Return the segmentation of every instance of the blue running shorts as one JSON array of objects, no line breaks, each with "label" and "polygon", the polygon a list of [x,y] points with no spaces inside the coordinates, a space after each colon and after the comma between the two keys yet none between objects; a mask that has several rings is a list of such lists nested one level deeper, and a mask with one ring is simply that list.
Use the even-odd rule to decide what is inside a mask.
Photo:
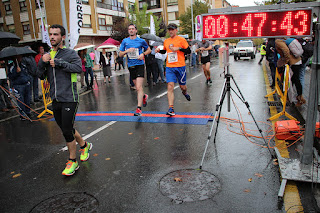
[{"label": "blue running shorts", "polygon": [[178,81],[179,85],[186,85],[186,71],[185,66],[181,67],[166,67],[166,76],[167,82],[172,82],[177,83]]}]

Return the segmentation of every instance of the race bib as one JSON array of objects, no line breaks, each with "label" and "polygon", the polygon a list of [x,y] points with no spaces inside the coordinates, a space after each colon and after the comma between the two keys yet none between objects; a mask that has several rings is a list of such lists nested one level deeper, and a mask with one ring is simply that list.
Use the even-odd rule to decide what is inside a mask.
[{"label": "race bib", "polygon": [[209,55],[207,50],[202,52],[202,57],[205,57]]},{"label": "race bib", "polygon": [[138,59],[139,53],[139,49],[137,48],[134,49],[136,50],[132,52],[128,52],[127,54],[129,59]]},{"label": "race bib", "polygon": [[168,54],[168,63],[173,63],[178,62],[178,57],[177,52],[171,52],[169,53]]}]

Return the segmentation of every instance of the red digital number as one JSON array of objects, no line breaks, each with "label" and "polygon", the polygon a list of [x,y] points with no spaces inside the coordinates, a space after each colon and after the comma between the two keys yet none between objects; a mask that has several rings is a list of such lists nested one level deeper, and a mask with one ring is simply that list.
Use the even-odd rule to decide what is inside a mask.
[{"label": "red digital number", "polygon": [[285,30],[287,30],[286,35],[291,35],[291,32],[293,28],[292,21],[292,12],[288,12],[285,16],[284,20],[283,21],[280,26],[280,29]]},{"label": "red digital number", "polygon": [[205,19],[204,24],[204,32],[205,36],[210,38],[211,37],[215,36],[216,32],[215,34],[215,19],[211,16],[209,16]]},{"label": "red digital number", "polygon": [[217,35],[220,37],[226,37],[228,34],[228,20],[226,16],[219,16],[219,18],[217,20]]},{"label": "red digital number", "polygon": [[248,31],[247,36],[250,37],[252,36],[253,27],[252,26],[252,14],[248,14],[246,17],[244,22],[242,26],[241,25],[241,30],[246,31]]},{"label": "red digital number", "polygon": [[258,14],[254,14],[254,17],[262,18],[261,22],[260,22],[258,27],[257,36],[260,36],[258,37],[262,36],[262,28],[267,18],[267,17],[266,13],[256,13]]},{"label": "red digital number", "polygon": [[302,21],[299,22],[299,23],[302,27],[302,31],[298,31],[300,30],[298,28],[294,28],[294,32],[298,35],[302,35],[307,31],[308,25],[307,27],[306,23],[308,20],[308,16],[304,11],[300,11],[295,15],[295,19],[299,19],[300,16],[302,16]]}]

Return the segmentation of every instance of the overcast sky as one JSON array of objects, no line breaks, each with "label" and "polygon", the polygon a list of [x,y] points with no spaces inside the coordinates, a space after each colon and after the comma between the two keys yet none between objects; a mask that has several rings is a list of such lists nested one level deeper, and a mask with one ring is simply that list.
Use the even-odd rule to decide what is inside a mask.
[{"label": "overcast sky", "polygon": [[256,6],[254,3],[255,1],[260,2],[263,0],[226,0],[232,5],[239,5],[240,7],[251,6]]}]

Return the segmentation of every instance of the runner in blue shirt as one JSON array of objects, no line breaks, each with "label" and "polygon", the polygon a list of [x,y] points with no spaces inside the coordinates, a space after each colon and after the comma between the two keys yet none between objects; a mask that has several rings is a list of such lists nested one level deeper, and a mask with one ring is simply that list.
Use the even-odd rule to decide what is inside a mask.
[{"label": "runner in blue shirt", "polygon": [[129,24],[128,29],[129,37],[123,40],[120,46],[120,51],[119,56],[122,57],[127,53],[128,63],[128,67],[130,74],[130,76],[134,83],[137,91],[137,97],[138,103],[136,113],[135,111],[134,116],[140,116],[142,113],[141,108],[142,104],[145,108],[147,104],[148,95],[144,93],[143,89],[144,73],[144,56],[152,52],[144,39],[137,37],[137,27],[133,24]]}]

